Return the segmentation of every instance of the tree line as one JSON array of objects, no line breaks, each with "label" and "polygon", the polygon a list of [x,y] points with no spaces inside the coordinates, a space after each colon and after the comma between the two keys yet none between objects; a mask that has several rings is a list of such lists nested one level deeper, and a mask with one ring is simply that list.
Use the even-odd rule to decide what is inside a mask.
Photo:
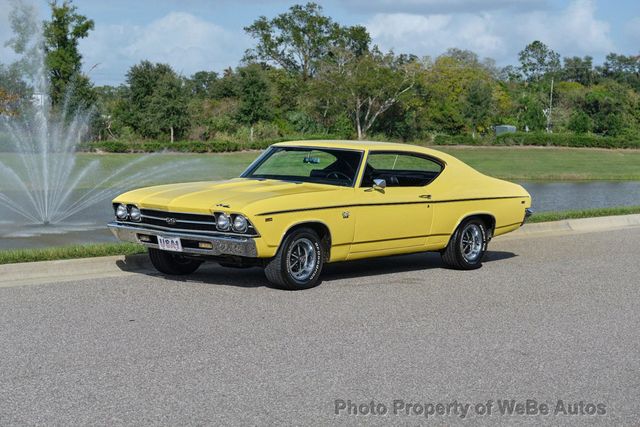
[{"label": "tree line", "polygon": [[[94,22],[77,13],[76,7],[68,0],[61,3],[51,1],[51,19],[44,24],[46,63],[51,84],[51,102],[55,108],[96,108],[91,137],[98,140],[118,139],[201,140],[253,141],[295,136],[324,135],[343,138],[379,138],[409,141],[426,139],[438,134],[481,136],[491,134],[494,125],[515,125],[519,130],[634,137],[639,136],[640,108],[640,57],[610,53],[602,64],[596,65],[591,57],[564,57],[540,41],[530,42],[518,55],[519,64],[499,68],[491,58],[480,58],[475,52],[453,48],[434,58],[380,50],[363,26],[343,26],[324,14],[321,6],[315,3],[295,5],[273,18],[260,17],[244,29],[255,41],[239,65],[219,73],[208,70],[199,71],[190,76],[181,76],[167,64],[142,61],[129,69],[121,86],[94,86],[88,77],[80,72],[82,58],[78,50],[78,40],[90,35]],[[0,114],[15,114],[21,101],[29,98],[29,87],[22,81],[16,65],[0,65]]]}]

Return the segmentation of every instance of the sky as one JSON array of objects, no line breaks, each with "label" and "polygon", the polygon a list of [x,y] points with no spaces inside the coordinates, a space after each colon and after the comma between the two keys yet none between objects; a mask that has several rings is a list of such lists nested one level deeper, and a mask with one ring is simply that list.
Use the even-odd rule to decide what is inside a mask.
[{"label": "sky", "polygon": [[[517,53],[533,40],[541,40],[563,56],[593,56],[596,63],[601,63],[609,52],[636,55],[640,54],[640,0],[341,0],[318,0],[326,14],[342,25],[363,24],[371,34],[373,42],[384,50],[435,57],[451,47],[473,50],[481,57],[492,57],[500,65],[517,64]],[[96,85],[117,85],[124,82],[127,69],[144,59],[169,64],[182,75],[189,76],[200,70],[220,71],[230,66],[237,66],[245,50],[253,45],[253,40],[245,34],[243,28],[262,15],[270,18],[287,10],[296,1],[270,0],[75,0],[78,11],[95,21],[95,30],[79,44],[85,70]],[[4,47],[4,41],[11,37],[8,18],[13,0],[0,0],[0,62],[11,62],[13,55],[9,48]],[[49,18],[46,0],[24,0],[36,6],[42,19]]]}]

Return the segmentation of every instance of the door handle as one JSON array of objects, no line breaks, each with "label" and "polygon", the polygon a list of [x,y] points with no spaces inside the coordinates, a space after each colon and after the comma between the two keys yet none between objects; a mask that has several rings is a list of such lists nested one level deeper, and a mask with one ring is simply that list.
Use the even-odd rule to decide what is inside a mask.
[{"label": "door handle", "polygon": [[427,199],[431,199],[431,195],[429,194],[422,194],[418,196],[421,198]]}]

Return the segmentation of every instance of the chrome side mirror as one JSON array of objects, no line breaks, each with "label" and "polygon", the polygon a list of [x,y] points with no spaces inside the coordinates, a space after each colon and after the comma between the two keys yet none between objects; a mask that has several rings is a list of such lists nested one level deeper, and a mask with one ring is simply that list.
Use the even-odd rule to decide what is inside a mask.
[{"label": "chrome side mirror", "polygon": [[381,190],[387,187],[386,180],[384,179],[374,179],[373,182],[373,189],[380,190]]}]

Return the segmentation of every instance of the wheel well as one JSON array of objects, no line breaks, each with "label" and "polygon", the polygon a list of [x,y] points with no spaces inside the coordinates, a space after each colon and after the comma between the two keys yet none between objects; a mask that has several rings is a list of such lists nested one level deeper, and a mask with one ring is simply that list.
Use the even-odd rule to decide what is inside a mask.
[{"label": "wheel well", "polygon": [[483,221],[487,230],[490,234],[489,235],[489,239],[493,236],[495,229],[496,222],[494,217],[492,215],[488,214],[475,214],[465,217],[461,222],[461,223],[465,220],[471,218],[477,218]]},{"label": "wheel well", "polygon": [[304,223],[299,223],[292,227],[285,233],[285,237],[295,230],[302,228],[309,228],[313,230],[317,233],[321,240],[321,242],[325,251],[325,261],[328,261],[330,258],[331,244],[331,234],[329,228],[324,224],[320,222],[306,222]]}]

